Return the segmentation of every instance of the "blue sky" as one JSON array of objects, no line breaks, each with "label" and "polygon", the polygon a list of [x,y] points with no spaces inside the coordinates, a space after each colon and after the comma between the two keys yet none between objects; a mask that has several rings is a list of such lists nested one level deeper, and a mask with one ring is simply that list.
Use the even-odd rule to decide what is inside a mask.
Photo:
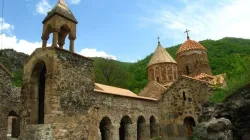
[{"label": "blue sky", "polygon": [[[170,47],[170,46],[183,43],[186,39],[184,32],[186,28],[191,30],[190,35],[191,39],[198,41],[206,39],[219,39],[228,36],[233,37],[250,38],[250,9],[249,11],[250,0],[184,0],[65,0],[79,22],[77,26],[77,37],[75,46],[76,52],[86,56],[98,56],[105,57],[110,56],[117,60],[133,62],[139,59],[142,59],[154,51],[157,44],[157,36],[161,37],[161,42],[164,47]],[[2,31],[0,42],[1,40],[2,44],[1,48],[12,48],[18,51],[30,54],[36,48],[41,46],[42,21],[46,15],[47,11],[51,9],[57,2],[57,0],[5,0],[4,11],[4,17],[0,19],[4,23],[1,27]]]}]

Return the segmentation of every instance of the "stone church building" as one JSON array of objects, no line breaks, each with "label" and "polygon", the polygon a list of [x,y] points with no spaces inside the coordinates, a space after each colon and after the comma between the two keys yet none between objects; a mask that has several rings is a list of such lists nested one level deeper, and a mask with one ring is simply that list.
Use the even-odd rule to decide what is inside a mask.
[{"label": "stone church building", "polygon": [[[2,122],[0,125],[0,139],[4,140],[10,137],[23,140],[114,140],[147,140],[159,138],[163,140],[183,140],[189,137],[201,111],[201,105],[208,100],[214,86],[225,84],[223,75],[214,76],[211,71],[206,48],[187,37],[187,39],[178,50],[176,54],[176,61],[172,58],[159,42],[155,51],[147,67],[148,75],[148,83],[142,91],[137,95],[126,89],[95,83],[93,59],[82,56],[74,52],[74,42],[76,38],[76,31],[77,20],[63,0],[59,0],[55,7],[50,11],[43,21],[42,43],[42,47],[35,50],[24,64],[23,84],[21,90],[15,90],[11,83],[12,76],[4,66],[0,64],[0,98],[1,102],[0,111],[1,109],[0,118]],[[70,43],[69,50],[66,50],[64,45],[67,38]],[[47,47],[47,41],[52,33],[52,45]]]}]

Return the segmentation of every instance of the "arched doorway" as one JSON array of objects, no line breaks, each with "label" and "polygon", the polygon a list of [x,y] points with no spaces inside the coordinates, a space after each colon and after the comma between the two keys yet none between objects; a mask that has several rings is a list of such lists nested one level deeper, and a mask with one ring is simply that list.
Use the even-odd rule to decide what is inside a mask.
[{"label": "arched doorway", "polygon": [[154,116],[151,116],[150,119],[150,138],[152,139],[153,138],[157,138],[158,136],[158,130],[156,120]]},{"label": "arched doorway", "polygon": [[126,140],[129,136],[129,125],[133,124],[132,123],[132,122],[129,116],[124,116],[121,120],[120,124],[119,133],[120,140]]},{"label": "arched doorway", "polygon": [[18,138],[20,131],[20,127],[19,118],[16,112],[12,111],[10,111],[8,115],[8,126],[7,137]]},{"label": "arched doorway", "polygon": [[137,121],[137,140],[144,140],[145,138],[146,126],[146,122],[144,117],[142,116],[140,116]]},{"label": "arched doorway", "polygon": [[32,74],[32,79],[31,94],[31,122],[35,124],[44,124],[45,106],[45,95],[46,79],[46,75],[47,71],[45,63],[42,61],[38,61],[33,69]]},{"label": "arched doorway", "polygon": [[101,140],[112,140],[112,129],[111,131],[112,127],[111,121],[108,117],[104,117],[101,121],[99,125],[100,133],[101,131]]},{"label": "arched doorway", "polygon": [[191,117],[186,117],[184,120],[184,125],[186,128],[186,133],[187,137],[190,137],[191,136],[193,131],[193,127],[195,127],[195,122],[193,118]]}]

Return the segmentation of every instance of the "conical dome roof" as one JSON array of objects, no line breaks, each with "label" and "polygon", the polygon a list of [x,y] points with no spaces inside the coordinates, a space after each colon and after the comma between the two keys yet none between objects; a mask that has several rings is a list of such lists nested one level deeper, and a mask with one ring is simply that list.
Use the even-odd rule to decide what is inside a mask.
[{"label": "conical dome roof", "polygon": [[176,62],[166,50],[161,46],[160,42],[158,42],[158,45],[152,57],[147,66],[148,67],[155,64],[162,63],[167,63],[165,62],[170,63],[176,63]]},{"label": "conical dome roof", "polygon": [[57,5],[54,6],[51,11],[49,11],[47,15],[43,21],[42,23],[44,23],[48,20],[53,16],[57,14],[67,19],[73,21],[71,22],[77,23],[77,21],[70,9],[68,7],[64,0],[59,0],[57,4]]},{"label": "conical dome roof", "polygon": [[187,39],[180,47],[177,51],[176,54],[186,51],[191,50],[206,50],[206,48],[199,43],[195,41],[189,39],[189,36]]}]

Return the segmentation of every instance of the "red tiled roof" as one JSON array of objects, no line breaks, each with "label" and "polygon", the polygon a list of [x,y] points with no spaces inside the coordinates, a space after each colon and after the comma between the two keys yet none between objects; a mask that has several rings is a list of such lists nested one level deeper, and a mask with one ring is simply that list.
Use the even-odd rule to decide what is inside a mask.
[{"label": "red tiled roof", "polygon": [[[199,80],[203,80],[207,81],[212,84],[214,85],[223,84],[225,81],[224,75],[225,76],[224,74],[214,75],[216,76],[205,74],[207,73],[202,73],[194,77],[195,79]],[[209,79],[206,78],[211,78]]]},{"label": "red tiled roof", "polygon": [[214,79],[214,76],[206,74],[207,73],[201,73],[193,78],[197,79],[201,79],[209,77],[209,78]]},{"label": "red tiled roof", "polygon": [[177,54],[185,51],[192,50],[206,50],[206,48],[199,43],[195,41],[188,39],[180,46],[180,47],[176,53]]}]

